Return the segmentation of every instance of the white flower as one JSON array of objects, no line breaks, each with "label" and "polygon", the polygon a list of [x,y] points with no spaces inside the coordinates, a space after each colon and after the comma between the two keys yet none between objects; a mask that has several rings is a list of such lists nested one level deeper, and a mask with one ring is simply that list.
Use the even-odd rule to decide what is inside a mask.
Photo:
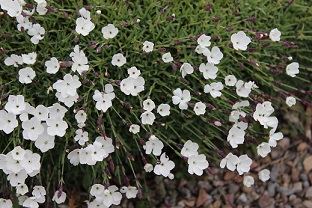
[{"label": "white flower", "polygon": [[[22,31],[22,27],[23,27],[25,31],[32,27],[32,21],[31,23],[28,16],[24,17],[23,15],[19,15],[16,17],[17,23],[18,21],[17,28],[20,31]],[[29,15],[31,15],[30,13]]]},{"label": "white flower", "polygon": [[251,187],[252,184],[253,186],[254,182],[254,178],[251,176],[244,176],[244,178],[243,182],[244,186],[249,187]]},{"label": "white flower", "polygon": [[42,121],[44,121],[48,119],[49,111],[50,110],[46,107],[42,105],[38,105],[34,110],[33,114],[34,116],[35,117]]},{"label": "white flower", "polygon": [[175,166],[174,162],[168,159],[170,158],[165,154],[167,153],[163,153],[160,158],[160,162],[157,163],[154,168],[154,173],[157,175],[163,175],[164,177],[168,177],[170,173],[170,172]]},{"label": "white flower", "polygon": [[28,191],[28,186],[25,184],[19,184],[16,188],[16,193],[22,195],[26,194],[29,190]]},{"label": "white flower", "polygon": [[35,141],[38,137],[38,136],[44,132],[44,128],[41,124],[41,121],[36,117],[34,117],[29,120],[22,122],[23,134],[23,138],[28,140]]},{"label": "white flower", "polygon": [[269,180],[270,178],[270,171],[268,169],[265,169],[261,170],[258,174],[259,179],[263,182],[265,182]]},{"label": "white flower", "polygon": [[147,154],[149,154],[153,153],[156,157],[157,156],[161,155],[162,147],[163,149],[164,145],[156,136],[152,135],[151,135],[149,139],[149,141],[147,141],[145,147],[144,146],[146,153]]},{"label": "white flower", "polygon": [[183,90],[183,91],[179,88],[177,88],[177,89],[173,91],[174,96],[172,97],[172,101],[175,105],[179,104],[179,108],[182,110],[184,110],[188,108],[188,103],[191,99],[190,92],[189,90]]},{"label": "white flower", "polygon": [[32,81],[36,75],[35,71],[30,67],[26,67],[19,70],[19,82],[23,83],[24,84],[28,84],[32,83]]},{"label": "white flower", "polygon": [[28,174],[33,173],[31,172],[36,171],[40,170],[41,164],[40,165],[40,160],[41,156],[40,155],[36,153],[32,153],[30,150],[26,150],[25,156],[24,156],[23,160],[20,161],[21,165],[27,173]]},{"label": "white flower", "polygon": [[287,64],[286,71],[287,75],[292,76],[290,77],[295,77],[297,73],[298,75],[299,71],[299,64],[296,62],[294,62],[292,63],[288,65]]},{"label": "white flower", "polygon": [[199,71],[202,72],[205,79],[215,79],[217,76],[218,69],[214,64],[208,63],[207,64],[201,63],[199,67]]},{"label": "white flower", "polygon": [[104,138],[105,137],[97,137],[94,143],[97,147],[97,144],[95,142],[101,143],[99,144],[103,145],[100,147],[105,151],[105,155],[104,153],[103,157],[104,158],[108,157],[110,153],[114,152],[114,147],[112,143],[112,139],[108,137]]},{"label": "white flower", "polygon": [[270,132],[270,137],[269,142],[268,142],[271,147],[276,147],[277,143],[277,141],[283,139],[284,136],[283,135],[281,132],[276,133],[272,132],[272,129]]},{"label": "white flower", "polygon": [[12,113],[7,113],[6,111],[2,110],[0,110],[0,130],[4,131],[6,134],[10,134],[18,125],[18,122],[15,115]]},{"label": "white flower", "polygon": [[268,122],[270,126],[271,125],[270,123],[274,124],[275,122],[273,117],[269,117],[274,111],[273,107],[272,107],[270,102],[265,102],[262,104],[258,103],[256,107],[256,110],[253,114],[253,118],[257,121],[259,121],[261,125],[262,125],[266,128],[268,128]]},{"label": "white flower", "polygon": [[10,199],[6,199],[0,198],[0,207],[3,208],[12,208],[13,206],[13,204],[11,200]]},{"label": "white flower", "polygon": [[188,63],[183,63],[180,69],[180,70],[182,74],[183,79],[187,74],[192,74],[194,72],[194,68]]},{"label": "white flower", "polygon": [[129,75],[129,77],[134,78],[134,79],[138,78],[141,73],[140,70],[139,71],[136,67],[132,67],[127,70],[127,71]]},{"label": "white flower", "polygon": [[91,19],[91,13],[83,7],[79,10],[79,13],[83,18],[87,19]]},{"label": "white flower", "polygon": [[7,11],[7,12],[10,17],[15,17],[21,14],[22,10],[22,6],[20,4],[17,0],[2,0],[4,1],[0,1],[0,4],[2,9]]},{"label": "white flower", "polygon": [[140,132],[140,126],[136,124],[132,124],[129,129],[129,133],[130,131],[131,133],[136,134]]},{"label": "white flower", "polygon": [[38,202],[37,201],[36,197],[28,197],[28,198],[24,200],[26,201],[23,201],[22,205],[23,207],[32,208],[38,208],[39,206]]},{"label": "white flower", "polygon": [[219,47],[215,46],[214,46],[211,51],[207,49],[203,53],[207,58],[208,63],[215,64],[219,64],[221,59],[223,58],[223,54],[220,50]]},{"label": "white flower", "polygon": [[239,158],[239,162],[237,164],[237,170],[239,174],[240,175],[241,175],[245,172],[249,172],[251,164],[252,164],[252,160],[246,155],[241,155]]},{"label": "white flower", "polygon": [[13,95],[9,95],[8,100],[8,101],[5,106],[5,111],[6,109],[8,113],[12,113],[16,115],[18,115],[22,113],[26,108],[26,104],[24,100],[24,96],[22,95],[16,95],[18,96]]},{"label": "white flower", "polygon": [[239,32],[232,35],[231,37],[231,41],[233,45],[234,49],[239,50],[243,50],[243,51],[247,50],[247,47],[248,45],[251,41],[252,40],[248,37],[246,35],[243,31],[239,31]]},{"label": "white flower", "polygon": [[157,113],[158,113],[162,116],[166,116],[170,115],[170,105],[166,104],[160,104],[157,109]]},{"label": "white flower", "polygon": [[48,9],[46,7],[46,3],[44,4],[38,4],[36,8],[36,12],[37,11],[39,15],[45,15],[48,11]]},{"label": "white flower", "polygon": [[143,49],[142,47],[143,51],[144,51],[148,53],[152,51],[153,51],[154,43],[147,41],[146,40],[143,44]]},{"label": "white flower", "polygon": [[77,166],[79,163],[80,162],[79,157],[80,153],[80,149],[76,149],[72,151],[68,154],[67,158],[70,160],[70,163],[75,166]]},{"label": "white flower", "polygon": [[238,165],[239,159],[236,155],[234,155],[231,153],[229,153],[226,157],[222,159],[220,163],[220,167],[223,168],[226,166],[229,170],[234,171],[236,168],[237,163]]},{"label": "white flower", "polygon": [[22,148],[20,146],[16,146],[11,152],[11,155],[14,160],[23,160],[26,153],[26,151]]},{"label": "white flower", "polygon": [[14,67],[18,67],[18,65],[22,65],[23,64],[23,60],[22,56],[19,56],[15,54],[11,54],[11,56],[6,58],[4,61],[4,62],[6,66],[9,66],[13,65]]},{"label": "white flower", "polygon": [[188,140],[184,145],[181,151],[181,155],[188,158],[189,157],[194,155],[198,155],[198,151],[199,145],[197,143],[193,142],[190,140]]},{"label": "white flower", "polygon": [[77,140],[80,145],[84,145],[89,139],[88,136],[88,132],[81,130],[83,129],[80,129],[76,130],[76,137],[75,135],[74,139],[76,142]]},{"label": "white flower", "polygon": [[23,54],[22,53],[23,63],[32,65],[33,64],[36,62],[37,54],[36,52],[31,52],[33,53]]},{"label": "white flower", "polygon": [[194,107],[195,114],[198,115],[204,115],[206,111],[206,106],[205,104],[201,102],[197,102]]},{"label": "white flower", "polygon": [[81,86],[81,82],[79,81],[79,77],[76,75],[72,76],[71,74],[65,74],[64,78],[63,79],[65,80],[59,80],[53,84],[53,88],[57,90],[57,91],[61,93],[62,97],[75,96],[76,92],[77,94],[77,89]]},{"label": "white flower", "polygon": [[203,34],[197,39],[197,43],[201,46],[200,47],[204,48],[205,47],[209,47],[211,44],[210,39],[211,41],[211,37],[204,34]]},{"label": "white flower", "polygon": [[53,201],[54,201],[58,204],[64,203],[66,199],[66,193],[63,191],[58,190],[58,191],[55,192],[53,197],[52,200]]},{"label": "white flower", "polygon": [[89,19],[86,19],[82,17],[78,17],[80,18],[77,18],[76,23],[76,29],[75,29],[77,33],[83,35],[83,36],[87,36],[95,27],[94,23]]},{"label": "white flower", "polygon": [[55,136],[51,136],[47,134],[47,127],[46,123],[43,123],[43,125],[44,129],[45,129],[43,133],[39,135],[35,142],[35,146],[42,152],[47,152],[49,150],[54,148],[55,144],[54,139],[55,141]]},{"label": "white flower", "polygon": [[106,39],[114,38],[118,33],[118,28],[117,28],[112,24],[108,24],[107,26],[103,27],[101,31],[102,31],[103,37]]},{"label": "white flower", "polygon": [[296,99],[294,97],[290,96],[286,98],[286,104],[290,107],[291,107],[296,104]]},{"label": "white flower", "polygon": [[147,99],[143,101],[143,109],[147,111],[151,111],[155,108],[155,104],[151,99]]},{"label": "white flower", "polygon": [[272,41],[277,42],[275,41],[280,41],[281,32],[276,28],[274,30],[273,28],[270,32],[269,37]]},{"label": "white flower", "polygon": [[258,155],[260,155],[262,157],[266,157],[271,151],[270,145],[268,143],[264,142],[263,142],[257,146],[257,151]]},{"label": "white flower", "polygon": [[247,86],[246,83],[244,81],[240,80],[238,80],[235,85],[236,87],[236,92],[238,96],[243,97],[248,97],[251,91],[251,89],[248,84]]},{"label": "white flower", "polygon": [[47,131],[48,135],[53,136],[57,136],[55,135],[62,137],[65,135],[66,131],[67,127],[68,129],[68,124],[63,120],[59,117],[55,117],[57,118],[48,118],[46,122],[48,126]]},{"label": "white flower", "polygon": [[146,172],[150,172],[153,171],[154,168],[152,164],[148,163],[146,163],[144,167],[144,169]]},{"label": "white flower", "polygon": [[154,113],[151,112],[151,111],[147,111],[143,113],[142,113],[140,117],[141,119],[142,124],[146,124],[151,125],[154,123],[155,117]]},{"label": "white flower", "polygon": [[106,112],[112,105],[112,96],[106,93],[102,93],[97,90],[95,90],[93,97],[93,98],[96,102],[96,108],[99,110],[103,110],[101,111]]},{"label": "white flower", "polygon": [[54,57],[53,57],[49,60],[51,61],[46,61],[45,64],[46,68],[47,67],[46,71],[48,72],[46,73],[53,74],[54,74],[58,72],[60,67],[59,61]]},{"label": "white flower", "polygon": [[126,193],[126,196],[128,199],[132,198],[136,198],[136,196],[138,192],[138,191],[137,187],[131,186],[125,187],[127,186],[123,186],[120,190],[121,193]]},{"label": "white flower", "polygon": [[66,112],[67,112],[67,109],[59,104],[60,103],[54,103],[52,106],[48,107],[49,111],[49,118],[53,119],[59,117],[59,118],[63,118],[64,117]]},{"label": "white flower", "polygon": [[80,110],[75,114],[75,118],[77,122],[78,123],[85,123],[87,116],[86,112],[84,110]]},{"label": "white flower", "polygon": [[28,176],[25,170],[23,169],[18,172],[16,173],[13,172],[11,173],[7,176],[7,180],[10,182],[11,186],[15,187],[19,184],[24,184],[27,177]]},{"label": "white flower", "polygon": [[203,54],[204,52],[208,50],[209,49],[205,47],[201,47],[199,44],[195,49],[195,52],[199,54]]},{"label": "white flower", "polygon": [[234,86],[237,82],[237,80],[235,76],[233,75],[227,75],[225,78],[225,85],[230,86]]},{"label": "white flower", "polygon": [[71,67],[72,71],[76,72],[77,71],[81,76],[82,74],[82,73],[87,71],[89,70],[88,59],[83,51],[79,49],[79,45],[77,45],[74,47],[74,51],[70,53],[70,57],[71,57],[74,63],[73,63]]},{"label": "white flower", "polygon": [[230,144],[232,147],[233,148],[237,148],[238,146],[238,144],[243,144],[244,142],[245,131],[234,126],[230,129],[230,130],[228,134],[227,140]]},{"label": "white flower", "polygon": [[28,30],[28,34],[31,36],[34,36],[31,38],[31,42],[34,44],[38,44],[40,39],[41,40],[45,37],[43,36],[45,33],[45,29],[39,24],[35,24]]},{"label": "white flower", "polygon": [[92,186],[90,190],[90,193],[91,195],[96,197],[96,198],[101,196],[103,194],[105,187],[103,185],[99,184],[96,184],[92,185]]},{"label": "white flower", "polygon": [[162,60],[166,63],[172,62],[173,61],[173,57],[172,57],[170,52],[166,53],[162,55]]},{"label": "white flower", "polygon": [[126,62],[126,59],[122,53],[120,53],[113,55],[113,57],[111,63],[113,66],[117,66],[119,67],[123,66]]},{"label": "white flower", "polygon": [[189,168],[188,166],[188,171],[190,174],[194,174],[194,173],[199,176],[201,176],[203,174],[203,170],[205,170],[209,165],[208,161],[206,160],[206,156],[203,154],[199,154],[201,155],[193,155],[188,158],[188,162]]},{"label": "white flower", "polygon": [[110,186],[106,189],[104,190],[103,194],[100,198],[102,201],[103,199],[103,204],[108,207],[110,207],[112,205],[119,205],[121,201],[122,197],[122,194],[116,190],[118,190],[118,189],[115,185],[111,185],[113,186]]},{"label": "white flower", "polygon": [[46,191],[44,187],[42,186],[34,186],[33,188],[32,195],[36,197],[34,198],[41,198],[41,197],[46,195]]},{"label": "white flower", "polygon": [[204,91],[206,93],[210,93],[211,96],[215,98],[218,97],[219,97],[223,94],[220,91],[224,88],[223,84],[220,82],[213,82],[215,83],[211,83],[211,85],[207,84],[206,86],[205,84]]}]

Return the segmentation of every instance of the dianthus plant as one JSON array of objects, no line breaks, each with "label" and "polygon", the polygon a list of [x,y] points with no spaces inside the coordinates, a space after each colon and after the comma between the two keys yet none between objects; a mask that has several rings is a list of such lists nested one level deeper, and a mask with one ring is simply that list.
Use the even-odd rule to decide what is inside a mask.
[{"label": "dianthus plant", "polygon": [[[299,80],[303,83],[307,82],[303,68],[296,58],[288,55],[299,48],[291,41],[291,33],[284,26],[264,24],[243,14],[236,16],[238,11],[245,8],[237,4],[214,4],[192,3],[195,11],[188,15],[184,3],[169,3],[165,1],[140,1],[136,3],[112,1],[103,5],[83,5],[81,0],[72,4],[41,0],[0,0],[0,26],[1,30],[0,51],[1,68],[0,73],[0,166],[2,181],[0,191],[5,198],[0,200],[4,207],[13,207],[9,198],[13,192],[23,207],[38,207],[43,204],[64,203],[69,193],[76,187],[82,187],[91,194],[87,203],[89,207],[107,207],[120,204],[122,198],[141,198],[144,193],[139,177],[152,174],[173,179],[178,171],[199,176],[213,172],[211,165],[227,169],[244,176],[244,185],[251,186],[255,181],[250,173],[252,162],[259,157],[266,157],[283,137],[283,130],[278,129],[278,120],[275,114],[275,106],[282,103],[285,108],[296,104],[296,100],[306,105],[312,105],[309,101],[303,100],[300,93],[311,92],[298,89],[287,80]],[[260,181],[269,180],[270,171],[262,170],[259,174]],[[241,151],[251,146],[255,153]],[[217,13],[224,16],[211,18]],[[283,10],[283,5],[273,5]],[[234,14],[228,16],[230,9]]]}]

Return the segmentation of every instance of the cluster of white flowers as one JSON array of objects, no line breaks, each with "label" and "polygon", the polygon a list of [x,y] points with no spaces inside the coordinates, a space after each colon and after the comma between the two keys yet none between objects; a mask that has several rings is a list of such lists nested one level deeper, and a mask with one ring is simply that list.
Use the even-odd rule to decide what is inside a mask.
[{"label": "cluster of white flowers", "polygon": [[65,76],[64,74],[63,80],[58,80],[54,83],[52,87],[57,91],[55,95],[58,99],[59,101],[64,103],[67,107],[71,107],[78,98],[79,97],[77,91],[77,89],[81,86],[81,82],[79,81],[79,77],[76,75],[72,76],[71,74],[66,74]]},{"label": "cluster of white flowers", "polygon": [[[104,187],[103,185],[99,184],[95,184],[91,187],[90,194],[96,198],[91,202],[88,205],[89,208],[94,208],[98,207],[107,208],[111,206],[112,205],[119,205],[121,201],[122,197],[122,195],[120,191],[119,192],[117,186],[113,185],[108,187]],[[133,193],[128,193],[132,196]],[[126,190],[124,189],[123,189],[121,190]]]},{"label": "cluster of white flowers", "polygon": [[[140,92],[144,91],[144,87],[145,81],[143,77],[139,75],[141,74],[140,70],[133,66],[134,67],[129,68],[128,70],[128,74],[129,76],[121,81],[120,84],[120,89],[124,94],[128,95],[137,96]],[[122,59],[120,58],[119,60],[121,61]],[[114,61],[114,57],[115,57],[114,55],[113,59]]]},{"label": "cluster of white flowers", "polygon": [[200,176],[203,174],[203,170],[207,169],[209,165],[205,155],[203,154],[198,154],[198,149],[199,147],[197,143],[193,142],[190,140],[188,140],[184,145],[181,151],[181,155],[187,158],[188,166],[189,164],[188,171],[190,174],[194,174],[194,173],[199,176]]},{"label": "cluster of white flowers", "polygon": [[84,8],[82,8],[79,10],[79,14],[82,16],[76,19],[76,29],[75,29],[77,33],[83,35],[83,36],[87,36],[95,27],[94,23],[91,20],[91,13]]},{"label": "cluster of white flowers", "polygon": [[[107,137],[106,138],[102,137],[97,137],[93,143],[94,144],[89,144],[84,148],[76,149],[70,152],[67,157],[72,165],[76,166],[79,164],[95,165],[96,163],[102,161],[109,156],[110,153],[114,152],[114,147],[112,143],[112,139]],[[78,142],[82,143],[86,142],[87,138],[82,138],[82,141],[80,142],[80,137]],[[82,132],[82,136],[84,137],[83,134]]]},{"label": "cluster of white flowers", "polygon": [[[9,135],[19,125],[18,116],[21,123],[23,139],[32,141],[42,153],[54,148],[56,136],[63,137],[68,129],[68,125],[64,118],[67,109],[58,103],[48,107],[40,105],[34,107],[25,101],[23,95],[9,95],[7,102],[0,112],[0,130]],[[41,186],[35,186],[30,197],[24,196],[29,190],[25,182],[28,176],[32,177],[40,173],[40,155],[16,145],[13,150],[6,154],[0,154],[0,169],[5,173],[10,184],[16,188],[16,193],[21,195],[19,199],[19,204],[25,207],[36,208],[45,201],[46,190]],[[206,62],[199,65],[199,71],[208,83],[203,86],[203,93],[209,93],[212,98],[221,98],[223,88],[234,87],[238,96],[242,98],[248,98],[252,90],[258,88],[254,81],[238,80],[234,75],[229,74],[224,77],[224,85],[220,80],[215,80],[219,71],[217,66],[221,61],[224,55],[218,46],[211,47],[211,37],[205,34],[198,37],[195,52],[204,55]],[[89,132],[83,129],[86,125],[87,115],[85,110],[74,110],[78,128],[73,139],[82,147],[70,151],[67,157],[72,165],[76,166],[80,164],[94,165],[102,161],[115,151],[112,139],[106,136],[96,137],[92,144],[89,140]],[[35,0],[37,7],[31,11],[22,9],[27,3],[23,0],[0,0],[0,5],[2,9],[7,11],[8,15],[17,19],[17,29],[22,32],[26,31],[31,37],[31,43],[36,44],[43,39],[46,31],[40,24],[34,23],[30,19],[36,10],[39,15],[44,15],[48,12],[46,0]],[[270,102],[257,103],[253,118],[267,129],[271,127],[268,142],[263,142],[257,146],[257,152],[262,157],[266,157],[271,151],[271,147],[277,146],[277,141],[283,138],[282,132],[276,132],[278,121],[275,116],[271,116],[274,110]],[[100,184],[95,184],[91,187],[90,194],[96,198],[87,207],[107,207],[120,204],[123,192],[128,199],[137,197],[138,188],[133,186],[123,186],[120,190],[114,185],[107,187]],[[172,171],[176,164],[163,152],[164,143],[153,134],[143,146],[146,154],[153,154],[159,161],[154,165],[146,162],[144,168],[146,172],[152,172],[165,177],[174,178]],[[245,119],[250,105],[249,101],[243,100],[234,104],[228,120],[233,123],[228,133],[227,140],[232,148],[236,148],[245,141],[245,135],[249,125]],[[79,97],[77,91],[82,84],[77,76],[66,72],[62,79],[57,80],[52,86],[52,90],[56,90],[55,97],[68,108],[72,107]],[[206,156],[198,153],[199,145],[188,139],[181,150],[181,155],[187,159],[189,173],[200,176],[209,166]],[[145,79],[141,76],[141,72],[137,67],[133,66],[127,70],[128,76],[120,81],[120,91],[127,95],[138,96],[145,88]],[[152,99],[148,98],[142,102],[143,111],[140,116],[142,125],[153,125],[156,117],[153,112],[157,108],[157,113],[162,116],[170,116],[170,105],[163,103],[157,107]],[[221,160],[220,167],[235,171],[242,175],[249,172],[253,160],[245,154],[239,157],[229,152],[226,157]],[[104,113],[113,105],[112,101],[115,97],[113,84],[105,84],[104,91],[94,90],[93,98],[96,108]],[[90,69],[88,58],[79,45],[75,45],[74,50],[68,55],[72,58],[71,72],[84,76]],[[91,13],[84,8],[80,8],[75,30],[81,36],[86,36],[96,28],[91,19]],[[5,65],[17,67],[24,64],[29,65],[35,64],[37,57],[36,51],[26,54],[18,55],[12,54],[4,60]],[[172,103],[178,106],[180,110],[187,110],[191,99],[191,92],[186,89],[177,88],[173,92]],[[232,46],[236,50],[246,51],[251,39],[242,30],[231,35]],[[19,69],[19,82],[25,84],[31,84],[37,74],[30,66]],[[52,57],[44,62],[47,74],[56,74],[62,66],[56,57]],[[112,56],[111,65],[119,68],[127,64],[127,53],[121,51]],[[105,41],[113,38],[118,34],[119,30],[114,24],[109,24],[101,29]],[[184,60],[180,67],[180,71],[182,78],[194,76],[196,67]],[[286,74],[294,78],[299,72],[299,65],[296,61],[286,66]],[[194,104],[194,113],[199,116],[206,113],[207,103],[199,101]],[[64,202],[67,194],[60,188],[54,194],[52,200],[59,204]],[[144,40],[142,49],[144,54],[153,52],[155,43]],[[270,31],[269,38],[275,42],[280,41],[281,32],[276,28]],[[161,56],[162,62],[177,64],[169,51]],[[270,172],[266,169],[259,172],[259,179],[264,182],[270,179]],[[245,175],[243,183],[249,187],[255,182],[253,176]],[[128,131],[138,136],[140,130],[140,125],[132,124]],[[0,207],[13,207],[10,200],[0,199]],[[294,97],[288,96],[285,103],[289,106],[293,106],[297,102]],[[99,9],[96,14],[102,14]]]},{"label": "cluster of white flowers", "polygon": [[16,187],[18,194],[24,194],[28,192],[28,188],[25,184],[25,181],[29,175],[29,177],[33,177],[39,173],[41,165],[40,162],[41,156],[38,154],[31,151],[27,149],[25,151],[21,146],[16,146],[14,149],[6,154],[0,154],[0,169],[7,175],[7,179],[10,183],[12,187]]},{"label": "cluster of white flowers", "polygon": [[113,87],[111,84],[106,84],[105,87],[105,91],[103,92],[101,92],[97,90],[95,90],[93,97],[93,98],[96,102],[96,108],[99,110],[103,110],[101,111],[106,112],[112,105],[112,101],[115,97],[115,95]]},{"label": "cluster of white flowers", "polygon": [[72,67],[71,66],[72,71],[76,72],[77,71],[81,76],[83,72],[87,72],[89,70],[88,59],[83,51],[79,49],[79,45],[77,45],[74,47],[74,51],[70,53],[70,57],[71,57],[73,62]]}]

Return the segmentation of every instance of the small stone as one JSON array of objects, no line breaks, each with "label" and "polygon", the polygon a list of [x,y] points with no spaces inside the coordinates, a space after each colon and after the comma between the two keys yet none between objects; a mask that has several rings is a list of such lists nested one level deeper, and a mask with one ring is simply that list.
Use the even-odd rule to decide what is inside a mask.
[{"label": "small stone", "polygon": [[281,147],[277,147],[273,149],[270,154],[273,160],[274,160],[281,157],[283,153],[283,151],[279,148]]},{"label": "small stone", "polygon": [[247,200],[247,195],[244,193],[242,193],[238,198],[238,202],[244,204],[246,203],[248,199]]},{"label": "small stone", "polygon": [[255,200],[259,199],[260,195],[255,192],[252,192],[251,195],[253,200]]},{"label": "small stone", "polygon": [[294,194],[291,194],[288,199],[290,200],[288,201],[292,201],[298,197]]},{"label": "small stone", "polygon": [[222,208],[232,208],[232,206],[228,205],[223,205]]},{"label": "small stone", "polygon": [[306,201],[303,201],[303,205],[307,208],[311,208],[312,206],[312,201],[308,200],[304,200]]},{"label": "small stone", "polygon": [[301,173],[300,175],[300,179],[303,181],[308,181],[308,175],[305,173]]},{"label": "small stone", "polygon": [[237,175],[233,172],[227,171],[224,176],[224,180],[227,181],[232,179]]},{"label": "small stone", "polygon": [[306,150],[308,148],[308,144],[305,142],[300,143],[297,147],[297,151],[299,152],[302,152]]},{"label": "small stone", "polygon": [[253,187],[249,187],[243,186],[243,188],[242,188],[244,192],[249,193],[251,193],[253,191]]},{"label": "small stone", "polygon": [[308,181],[304,181],[303,184],[304,188],[308,188],[310,185]]},{"label": "small stone", "polygon": [[312,187],[310,187],[306,190],[305,197],[307,198],[311,198],[312,196]]},{"label": "small stone", "polygon": [[213,203],[213,207],[218,208],[221,206],[221,200],[218,200]]},{"label": "small stone", "polygon": [[293,193],[298,193],[302,191],[303,191],[303,186],[302,182],[298,182],[294,183],[292,190],[295,192]]},{"label": "small stone", "polygon": [[278,175],[279,175],[280,167],[279,165],[274,165],[271,170],[270,179],[271,181],[275,181],[276,180]]},{"label": "small stone", "polygon": [[213,185],[219,187],[219,186],[223,186],[224,185],[224,181],[219,180],[221,181],[213,181]]},{"label": "small stone", "polygon": [[231,194],[235,194],[239,189],[240,188],[239,185],[232,183],[230,183],[229,186],[229,193]]},{"label": "small stone", "polygon": [[288,137],[284,137],[284,138],[278,141],[277,145],[279,146],[284,150],[288,149],[288,148],[290,144],[290,139]]},{"label": "small stone", "polygon": [[305,158],[303,162],[304,169],[306,173],[309,172],[312,168],[312,156],[309,156]]},{"label": "small stone", "polygon": [[268,193],[270,197],[274,197],[276,193],[276,189],[277,185],[276,183],[269,182],[268,187]]},{"label": "small stone", "polygon": [[292,168],[291,171],[291,180],[294,182],[298,182],[299,180],[300,171],[296,168]]},{"label": "small stone", "polygon": [[269,195],[267,191],[265,191],[263,195],[260,198],[258,202],[259,207],[262,208],[266,208],[270,206],[274,205],[274,201]]}]

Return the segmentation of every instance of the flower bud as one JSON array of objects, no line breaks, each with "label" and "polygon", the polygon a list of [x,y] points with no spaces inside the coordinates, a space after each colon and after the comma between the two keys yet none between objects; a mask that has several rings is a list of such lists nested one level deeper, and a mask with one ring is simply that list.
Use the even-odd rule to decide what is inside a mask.
[{"label": "flower bud", "polygon": [[208,3],[205,8],[205,9],[203,10],[208,11],[212,8],[212,5],[209,3]]}]

